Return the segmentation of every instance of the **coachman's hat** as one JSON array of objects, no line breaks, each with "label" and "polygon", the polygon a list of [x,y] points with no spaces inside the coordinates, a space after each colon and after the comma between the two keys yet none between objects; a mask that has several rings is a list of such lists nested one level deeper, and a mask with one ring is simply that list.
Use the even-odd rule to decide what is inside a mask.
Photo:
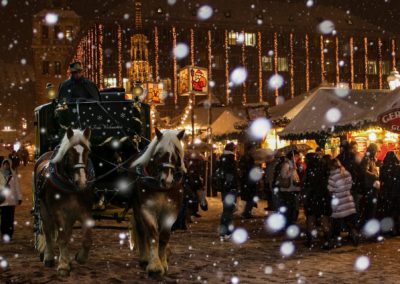
[{"label": "coachman's hat", "polygon": [[70,71],[71,73],[76,72],[82,71],[83,70],[82,63],[80,61],[76,61],[69,65]]}]

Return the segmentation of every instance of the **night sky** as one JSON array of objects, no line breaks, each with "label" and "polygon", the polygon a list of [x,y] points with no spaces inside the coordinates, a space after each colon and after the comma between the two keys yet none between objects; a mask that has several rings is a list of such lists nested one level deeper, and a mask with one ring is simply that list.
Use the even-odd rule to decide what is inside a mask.
[{"label": "night sky", "polygon": [[[27,59],[29,65],[31,60],[30,44],[32,31],[31,22],[32,15],[45,7],[46,0],[0,0],[0,14],[1,30],[0,59],[6,62],[20,62],[21,58]],[[396,33],[400,33],[400,21],[397,19],[400,14],[400,1],[394,0],[314,0],[315,5],[321,5],[337,7],[345,11],[349,10],[350,14],[358,16],[386,30]],[[69,6],[82,16],[84,21],[92,17],[100,17],[116,4],[124,0],[69,0]],[[168,0],[146,0],[153,1],[155,6],[162,1]],[[287,0],[287,2],[306,2],[306,0]],[[177,0],[176,5],[178,5],[186,0]],[[249,5],[258,1],[243,0],[248,1]],[[204,1],[212,6],[212,1]],[[274,0],[279,2],[285,0]],[[259,1],[261,4],[263,0]]]}]

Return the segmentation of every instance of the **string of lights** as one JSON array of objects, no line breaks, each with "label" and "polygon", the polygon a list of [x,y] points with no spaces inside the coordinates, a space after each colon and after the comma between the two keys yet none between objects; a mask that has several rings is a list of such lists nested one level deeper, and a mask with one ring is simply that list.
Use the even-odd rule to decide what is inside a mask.
[{"label": "string of lights", "polygon": [[396,43],[395,39],[393,39],[391,40],[392,52],[391,54],[392,58],[392,68],[395,69],[396,67]]},{"label": "string of lights", "polygon": [[98,68],[98,28],[98,24],[95,24],[93,31],[93,37],[94,39],[92,49],[93,47],[94,58],[93,56],[94,63],[93,61],[94,79],[95,83],[99,86],[99,72],[97,72]]},{"label": "string of lights", "polygon": [[93,65],[94,60],[93,58],[94,54],[93,49],[93,28],[91,28],[90,31],[89,49],[90,55],[89,66],[90,74],[90,78],[93,82],[94,78]]},{"label": "string of lights", "polygon": [[309,37],[307,33],[305,36],[305,42],[306,60],[306,91],[309,92],[310,90],[310,62]]},{"label": "string of lights", "polygon": [[123,86],[122,69],[122,29],[120,25],[118,25],[117,36],[118,61],[117,72],[117,86],[119,87]]},{"label": "string of lights", "polygon": [[[244,38],[242,43],[241,50],[242,52],[241,57],[242,65],[246,70],[246,51],[245,42],[245,38]],[[242,101],[245,105],[247,102],[247,87],[246,80],[245,80],[242,85],[243,88]],[[245,33],[243,29],[242,31],[243,38],[244,37],[245,37]]]},{"label": "string of lights", "polygon": [[158,29],[156,25],[154,28],[154,39],[155,57],[155,78],[158,82],[159,78],[159,40]]},{"label": "string of lights", "polygon": [[382,42],[381,38],[378,38],[378,57],[379,75],[379,89],[382,89],[383,87],[383,81],[382,62]]},{"label": "string of lights", "polygon": [[225,79],[226,97],[226,104],[228,105],[230,100],[229,85],[229,57],[228,36],[228,32],[229,31],[225,30],[224,44],[225,52]]},{"label": "string of lights", "polygon": [[350,44],[350,83],[352,89],[354,86],[354,38],[352,37],[350,37],[349,46]]},{"label": "string of lights", "polygon": [[324,82],[326,80],[325,75],[325,61],[324,44],[324,39],[323,35],[320,35],[320,54],[321,76],[321,82]]},{"label": "string of lights", "polygon": [[[174,103],[176,104],[178,103],[177,88],[177,59],[175,53],[173,53],[173,87]],[[174,25],[172,28],[173,50],[175,50],[177,44],[177,40],[176,29]]]},{"label": "string of lights", "polygon": [[190,53],[191,65],[194,66],[195,64],[195,44],[194,35],[194,31],[191,27],[190,32]]},{"label": "string of lights", "polygon": [[364,73],[365,79],[364,77],[365,83],[365,89],[368,89],[369,87],[368,70],[368,60],[369,62],[368,55],[368,38],[366,37],[364,37]]},{"label": "string of lights", "polygon": [[259,98],[259,102],[263,102],[263,78],[262,59],[262,36],[261,32],[258,32],[257,37],[258,35],[258,80]]},{"label": "string of lights", "polygon": [[[104,43],[104,27],[101,23],[99,26],[99,69],[100,89],[103,89],[104,87],[104,64],[103,57],[104,51],[103,53]],[[121,73],[122,75],[122,70]]]},{"label": "string of lights", "polygon": [[294,75],[294,34],[292,33],[290,33],[290,88],[291,98],[294,98],[295,94],[295,90]]},{"label": "string of lights", "polygon": [[[276,31],[274,34],[274,69],[275,75],[278,75],[278,35]],[[278,97],[279,95],[279,91],[277,85],[275,88],[275,97]]]},{"label": "string of lights", "polygon": [[339,39],[337,36],[335,39],[335,53],[336,75],[336,84],[339,84],[340,82],[340,71],[339,54]]},{"label": "string of lights", "polygon": [[[207,46],[208,64],[208,71],[209,81],[212,81],[212,45],[212,34],[211,30],[208,30],[207,35],[208,41]],[[209,92],[209,101],[211,98],[211,92]]]}]

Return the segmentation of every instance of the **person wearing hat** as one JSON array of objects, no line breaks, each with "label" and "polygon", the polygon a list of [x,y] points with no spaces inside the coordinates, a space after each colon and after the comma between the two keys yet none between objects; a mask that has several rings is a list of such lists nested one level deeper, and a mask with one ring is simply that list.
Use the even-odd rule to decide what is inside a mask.
[{"label": "person wearing hat", "polygon": [[70,69],[71,77],[60,85],[58,93],[58,100],[67,102],[74,101],[78,99],[91,100],[99,100],[99,91],[95,83],[86,78],[84,78],[82,73],[83,69],[81,62],[77,61],[70,64]]}]

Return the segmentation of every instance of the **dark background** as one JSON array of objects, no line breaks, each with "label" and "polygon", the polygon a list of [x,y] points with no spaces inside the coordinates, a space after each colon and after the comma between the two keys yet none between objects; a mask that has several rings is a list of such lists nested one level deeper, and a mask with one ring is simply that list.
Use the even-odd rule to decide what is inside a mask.
[{"label": "dark background", "polygon": [[[46,7],[46,0],[8,0],[8,4],[5,7],[0,4],[0,21],[1,27],[0,50],[0,60],[11,63],[18,63],[23,58],[27,59],[27,64],[32,64],[31,53],[30,49],[32,32],[32,26],[31,21],[32,15]],[[382,31],[386,30],[395,33],[400,33],[400,1],[396,0],[314,0],[314,5],[322,5],[336,7],[345,11],[349,10],[351,15],[360,17],[380,27]],[[124,0],[70,0],[66,3],[82,17],[83,21],[104,16],[108,10],[113,8],[116,5],[125,2]],[[306,7],[306,0],[286,0],[288,2],[304,2],[304,9],[310,9]],[[168,0],[146,0],[153,1],[156,10],[157,3]],[[179,5],[184,2],[188,3],[188,0],[177,0],[175,5]],[[225,1],[223,0],[215,0],[211,1],[203,1],[211,5],[216,1]],[[245,0],[251,5],[256,1]],[[262,5],[262,2],[268,0],[260,0],[258,5]],[[132,11],[126,10],[133,15],[133,8]],[[272,0],[281,2],[285,0]]]}]

